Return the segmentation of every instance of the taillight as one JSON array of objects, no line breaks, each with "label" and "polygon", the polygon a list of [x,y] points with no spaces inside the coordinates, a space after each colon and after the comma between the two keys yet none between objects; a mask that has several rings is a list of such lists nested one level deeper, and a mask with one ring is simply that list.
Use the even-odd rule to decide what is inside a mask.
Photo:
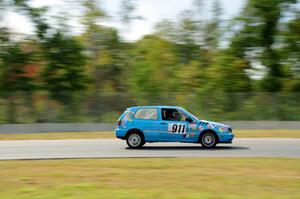
[{"label": "taillight", "polygon": [[122,121],[120,119],[118,122],[118,126],[121,126],[122,125]]}]

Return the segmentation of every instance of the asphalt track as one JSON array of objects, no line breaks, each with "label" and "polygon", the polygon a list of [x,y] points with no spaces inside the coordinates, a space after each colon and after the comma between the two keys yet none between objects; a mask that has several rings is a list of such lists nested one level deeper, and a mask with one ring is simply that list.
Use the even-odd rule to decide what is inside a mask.
[{"label": "asphalt track", "polygon": [[233,144],[220,144],[217,148],[210,150],[202,148],[200,145],[196,144],[170,143],[147,143],[142,149],[136,150],[128,149],[125,141],[114,139],[73,140],[41,140],[19,141],[0,141],[0,160],[25,159],[51,159],[74,158],[122,158],[129,157],[133,158],[142,157],[283,157],[300,158],[300,139],[295,139],[261,138],[257,139],[249,138],[243,139],[235,139]]}]

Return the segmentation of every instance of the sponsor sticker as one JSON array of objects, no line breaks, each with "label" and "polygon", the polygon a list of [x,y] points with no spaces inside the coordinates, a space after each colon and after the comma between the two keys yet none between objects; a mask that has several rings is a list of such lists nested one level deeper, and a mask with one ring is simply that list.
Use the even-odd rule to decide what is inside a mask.
[{"label": "sponsor sticker", "polygon": [[195,137],[196,134],[194,133],[189,133],[191,134],[185,134],[187,135],[183,137],[189,138],[191,138]]},{"label": "sponsor sticker", "polygon": [[196,123],[192,123],[190,124],[189,125],[189,129],[194,130],[196,130],[197,124]]},{"label": "sponsor sticker", "polygon": [[201,131],[205,130],[204,129],[204,128],[201,124],[198,129]]},{"label": "sponsor sticker", "polygon": [[213,124],[209,124],[206,126],[210,129],[213,129],[214,127],[214,125]]}]

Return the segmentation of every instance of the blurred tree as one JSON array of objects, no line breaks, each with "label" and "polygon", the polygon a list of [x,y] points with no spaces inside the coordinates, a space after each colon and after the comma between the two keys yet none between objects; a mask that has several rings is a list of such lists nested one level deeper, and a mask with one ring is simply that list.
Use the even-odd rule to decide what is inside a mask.
[{"label": "blurred tree", "polygon": [[84,49],[80,43],[73,38],[69,36],[64,35],[58,31],[51,36],[47,37],[43,46],[44,54],[47,61],[45,69],[43,73],[43,77],[45,82],[45,87],[49,92],[51,97],[67,107],[68,107],[69,114],[73,114],[72,118],[75,118],[77,112],[78,106],[77,102],[78,94],[86,88],[87,81],[87,77],[85,73],[85,66],[86,58],[83,54]]},{"label": "blurred tree", "polygon": [[[105,26],[102,22],[108,19],[108,14],[104,11],[100,0],[80,0],[79,16],[84,27],[82,34],[73,37],[70,29],[66,28],[70,17],[64,13],[59,13],[56,19],[49,20],[48,7],[33,7],[30,0],[0,0],[0,67],[1,94],[8,104],[8,116],[11,123],[23,118],[15,116],[27,109],[34,103],[21,104],[25,101],[31,102],[32,97],[48,94],[53,100],[48,101],[55,106],[63,105],[62,112],[75,115],[79,105],[79,93],[89,99],[87,105],[90,111],[85,112],[91,117],[87,120],[100,122],[115,110],[120,111],[115,105],[121,102],[120,92],[127,92],[129,98],[124,97],[123,101],[130,103],[136,99],[139,104],[152,104],[157,103],[176,104],[188,106],[213,119],[258,118],[243,112],[257,113],[262,111],[268,102],[280,106],[277,111],[266,111],[261,118],[274,118],[274,114],[284,113],[281,118],[297,118],[297,111],[296,97],[284,98],[292,91],[300,91],[299,65],[300,61],[299,42],[299,7],[291,5],[297,0],[248,0],[243,11],[228,30],[223,29],[229,23],[222,19],[222,7],[219,0],[209,1],[203,0],[195,0],[193,9],[182,12],[176,21],[164,20],[157,24],[155,34],[146,36],[138,41],[121,41],[118,30]],[[17,37],[4,27],[1,18],[5,16],[5,10],[11,10],[29,18],[35,26],[35,34],[28,37]],[[140,19],[136,14],[137,0],[122,0],[119,17],[127,32],[133,20]],[[268,97],[255,96],[254,91],[283,91],[274,96]],[[251,72],[259,66],[266,71],[260,75],[261,80],[255,80]],[[54,115],[55,121],[74,121],[72,117],[56,119]],[[210,15],[205,9],[209,2],[213,2]],[[257,109],[259,101],[267,102]],[[16,104],[23,109],[19,112]],[[53,21],[58,19],[58,27]],[[88,85],[88,75],[92,78]],[[293,103],[293,109],[287,106]],[[82,93],[87,88],[88,92]],[[241,108],[246,104],[246,109]],[[32,119],[32,113],[28,113]]]},{"label": "blurred tree", "polygon": [[219,42],[222,34],[222,28],[221,30],[222,21],[221,16],[222,18],[222,8],[220,3],[219,0],[215,0],[213,1],[212,12],[212,20],[208,21],[205,26],[203,30],[204,41],[205,47],[206,47],[212,50],[216,51],[219,46]]},{"label": "blurred tree", "polygon": [[159,37],[163,39],[168,40],[175,43],[177,42],[177,24],[174,22],[168,19],[164,19],[156,24],[155,29],[155,34],[159,36]]},{"label": "blurred tree", "polygon": [[92,80],[91,91],[95,98],[93,105],[93,114],[97,117],[96,121],[101,121],[103,109],[106,108],[101,105],[105,93],[120,92],[124,90],[125,83],[122,81],[120,81],[124,67],[123,57],[122,52],[122,43],[120,42],[120,38],[117,31],[115,29],[103,26],[99,23],[107,17],[105,13],[96,1],[88,0],[82,4],[85,9],[82,19],[83,18],[82,22],[85,27],[85,32],[81,36],[82,41],[86,48],[87,54],[89,60],[87,64],[90,75],[91,73]]},{"label": "blurred tree", "polygon": [[[48,28],[49,28],[45,21],[47,20],[43,17],[48,8],[46,7],[32,7],[29,0],[0,0],[0,11],[3,10],[8,10],[11,8],[15,8],[12,10],[14,10],[21,13],[21,14],[26,15],[33,21],[35,26],[36,26],[37,36],[42,37],[45,33]],[[4,12],[0,12],[0,22],[2,18]]]},{"label": "blurred tree", "polygon": [[237,111],[241,104],[241,101],[239,97],[239,93],[248,93],[252,90],[251,85],[251,81],[250,77],[246,74],[245,69],[247,68],[247,64],[244,59],[240,59],[231,55],[227,50],[221,50],[216,54],[212,54],[213,59],[211,65],[203,71],[203,77],[201,81],[200,79],[201,86],[198,86],[198,101],[201,106],[202,114],[204,114],[208,117],[215,118],[221,117],[223,118],[227,116],[220,116],[224,113],[229,114]]},{"label": "blurred tree", "polygon": [[0,27],[0,55],[3,56],[6,52],[8,43],[10,42],[8,29],[4,27]]},{"label": "blurred tree", "polygon": [[124,85],[119,81],[119,77],[122,76],[123,63],[122,62],[122,44],[120,41],[119,35],[115,29],[101,26],[95,26],[92,33],[90,32],[85,32],[82,36],[84,43],[88,47],[89,45],[87,44],[90,34],[94,35],[92,43],[93,45],[93,49],[88,51],[88,55],[91,59],[90,60],[89,69],[92,74],[93,78],[96,88],[97,92],[105,91],[110,92],[120,91],[124,89]]},{"label": "blurred tree", "polygon": [[[202,13],[203,11],[205,0],[194,0],[193,3],[194,8],[195,6],[195,10],[198,16],[204,14]],[[201,19],[203,18],[199,17],[200,20],[203,20]]]},{"label": "blurred tree", "polygon": [[176,91],[176,85],[178,85],[178,82],[175,77],[176,67],[177,61],[176,54],[174,48],[174,44],[168,41],[162,39],[156,36],[151,36],[145,37],[136,44],[133,49],[133,60],[130,68],[131,74],[128,80],[130,88],[129,91],[131,91],[134,96],[140,100],[139,102],[144,104],[148,102],[153,103],[159,99],[168,99],[168,97],[172,92]]},{"label": "blurred tree", "polygon": [[[31,65],[31,59],[33,56],[31,52],[27,52],[23,50],[21,44],[7,44],[5,52],[0,54],[2,62],[0,63],[1,69],[1,86],[2,96],[5,96],[8,104],[7,106],[8,120],[9,123],[17,123],[17,107],[16,102],[18,98],[18,94],[22,92],[30,99],[32,99],[33,92],[37,89],[36,79],[35,75],[36,67],[37,66]],[[33,107],[30,108],[33,109]]]},{"label": "blurred tree", "polygon": [[184,64],[188,64],[190,61],[197,60],[204,60],[205,58],[204,54],[199,37],[199,29],[195,15],[191,10],[186,10],[179,15],[179,19],[176,23],[169,20],[164,20],[160,22],[156,25],[156,30],[155,34],[164,39],[168,40],[172,42],[176,45],[176,50],[178,58],[179,56],[179,61]]},{"label": "blurred tree", "polygon": [[126,29],[125,31],[129,31],[131,22],[134,20],[138,20],[143,19],[141,16],[135,15],[136,7],[137,7],[136,0],[122,0],[119,14],[120,16],[120,20]]},{"label": "blurred tree", "polygon": [[[18,122],[18,116],[19,108],[17,107],[24,99],[25,105],[32,117],[32,118],[37,119],[33,99],[34,92],[38,89],[37,74],[37,67],[34,62],[34,58],[35,50],[31,46],[33,41],[21,40],[16,40],[14,37],[17,35],[10,33],[8,29],[2,26],[2,23],[0,26],[0,62],[1,72],[0,76],[1,80],[1,96],[3,96],[7,104],[6,108],[7,122],[12,123]],[[17,11],[21,11],[27,7],[26,0],[4,0],[0,2],[0,23],[5,17],[4,15],[6,10],[10,10],[11,7],[16,8]]]},{"label": "blurred tree", "polygon": [[104,10],[100,7],[100,2],[96,0],[85,0],[81,2],[84,9],[82,19],[81,21],[83,25],[84,25],[87,27],[96,26],[100,21],[102,19],[105,17],[107,17],[107,15]]},{"label": "blurred tree", "polygon": [[234,37],[231,44],[231,48],[237,56],[245,59],[248,55],[253,56],[255,53],[255,59],[260,61],[262,64],[268,68],[268,74],[263,78],[262,86],[265,91],[272,91],[270,92],[280,91],[282,87],[282,82],[283,72],[280,63],[280,57],[277,52],[275,48],[276,41],[276,37],[278,33],[278,25],[282,16],[283,8],[285,5],[296,2],[293,0],[249,0],[239,20],[241,23],[242,28],[240,30]]},{"label": "blurred tree", "polygon": [[284,46],[281,52],[280,53],[283,64],[288,65],[289,72],[284,82],[286,89],[287,90],[296,92],[300,92],[300,11],[296,11],[295,16],[295,18],[288,22],[287,25],[286,29],[283,31],[282,35],[284,39]]},{"label": "blurred tree", "polygon": [[197,24],[194,19],[194,16],[192,12],[187,10],[188,11],[185,11],[180,15],[178,28],[177,29],[177,41],[176,41],[178,53],[181,62],[186,64],[193,60],[198,59],[199,59],[200,55],[200,47],[198,42],[197,41],[198,37],[198,33]]}]

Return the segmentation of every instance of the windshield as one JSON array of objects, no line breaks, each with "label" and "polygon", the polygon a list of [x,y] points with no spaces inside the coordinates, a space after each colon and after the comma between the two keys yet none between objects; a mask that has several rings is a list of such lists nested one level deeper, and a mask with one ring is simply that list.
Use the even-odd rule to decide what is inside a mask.
[{"label": "windshield", "polygon": [[181,110],[185,116],[192,117],[190,118],[196,121],[199,120],[198,118],[186,110],[182,108],[180,108],[180,112]]}]

